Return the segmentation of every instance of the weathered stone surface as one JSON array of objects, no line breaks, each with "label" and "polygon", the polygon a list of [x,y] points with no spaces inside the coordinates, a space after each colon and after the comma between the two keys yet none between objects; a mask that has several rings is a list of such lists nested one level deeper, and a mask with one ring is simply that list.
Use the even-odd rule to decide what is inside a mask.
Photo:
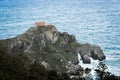
[{"label": "weathered stone surface", "polygon": [[105,54],[104,56],[103,52],[99,46],[97,46],[86,43],[87,44],[81,44],[81,46],[78,51],[80,54],[83,61],[83,63],[88,63],[92,62],[90,61],[90,57],[91,57],[96,60],[101,60],[105,59]]},{"label": "weathered stone surface", "polygon": [[14,38],[4,40],[0,40],[0,49],[4,50],[5,51],[9,54],[13,56],[16,56],[20,54],[23,54],[29,57],[33,60],[31,61],[36,61],[41,64],[45,66],[45,68],[54,69],[58,71],[65,71],[69,70],[70,65],[67,63],[71,62],[71,65],[76,65],[78,64],[78,60],[77,53],[81,53],[80,54],[83,61],[83,63],[90,63],[90,57],[92,57],[94,59],[101,60],[105,59],[105,54],[104,56],[103,52],[99,46],[92,45],[87,43],[88,44],[81,44],[77,42],[75,37],[74,35],[70,35],[66,32],[61,33],[53,26],[47,26],[43,27],[32,27],[24,33]]}]

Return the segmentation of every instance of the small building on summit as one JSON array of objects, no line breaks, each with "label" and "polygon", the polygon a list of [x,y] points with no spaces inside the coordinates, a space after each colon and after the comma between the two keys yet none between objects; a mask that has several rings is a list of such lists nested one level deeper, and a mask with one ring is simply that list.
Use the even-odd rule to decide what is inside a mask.
[{"label": "small building on summit", "polygon": [[36,22],[35,25],[35,27],[45,27],[45,22]]},{"label": "small building on summit", "polygon": [[35,26],[33,27],[50,27],[55,25],[51,24],[46,25],[45,22],[35,22]]}]

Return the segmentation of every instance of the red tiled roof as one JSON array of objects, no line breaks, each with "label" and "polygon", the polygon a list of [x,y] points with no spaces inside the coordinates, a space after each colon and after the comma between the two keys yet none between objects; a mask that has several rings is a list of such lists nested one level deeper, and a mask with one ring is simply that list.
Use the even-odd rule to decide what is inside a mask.
[{"label": "red tiled roof", "polygon": [[45,26],[45,22],[36,22],[35,25],[36,27],[41,26]]}]

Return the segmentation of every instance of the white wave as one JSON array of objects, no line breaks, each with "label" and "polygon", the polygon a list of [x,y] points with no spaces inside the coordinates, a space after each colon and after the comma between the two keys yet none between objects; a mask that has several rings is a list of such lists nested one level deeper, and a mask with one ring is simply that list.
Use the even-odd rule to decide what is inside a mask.
[{"label": "white wave", "polygon": [[93,58],[90,58],[91,62],[91,64],[84,64],[79,53],[78,54],[79,65],[83,67],[85,69],[86,68],[90,68],[91,70],[90,75],[91,73],[91,76],[93,79],[94,80],[96,79],[97,75],[94,69],[96,69],[99,62],[98,60],[94,60]]}]

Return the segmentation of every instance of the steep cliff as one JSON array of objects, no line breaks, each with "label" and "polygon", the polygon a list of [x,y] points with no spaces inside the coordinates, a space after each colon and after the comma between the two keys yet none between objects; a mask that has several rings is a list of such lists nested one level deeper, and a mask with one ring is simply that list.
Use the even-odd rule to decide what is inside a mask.
[{"label": "steep cliff", "polygon": [[40,27],[32,27],[29,29],[24,33],[14,38],[4,40],[0,40],[0,50],[2,50],[6,52],[7,53],[12,56],[16,56],[20,54],[21,54],[25,55],[32,60],[32,62],[36,61],[37,62],[40,64],[44,65],[45,68],[50,70],[63,71],[68,71],[72,65],[74,65],[78,64],[78,58],[77,53],[80,53],[81,57],[83,61],[83,63],[90,63],[90,57],[92,57],[94,59],[101,60],[105,59],[105,54],[104,56],[103,52],[99,46],[92,45],[87,43],[86,44],[82,44],[77,42],[74,35],[70,35],[66,32],[60,33],[62,32],[57,31],[57,29],[53,26],[47,26],[43,27],[38,26]]}]

